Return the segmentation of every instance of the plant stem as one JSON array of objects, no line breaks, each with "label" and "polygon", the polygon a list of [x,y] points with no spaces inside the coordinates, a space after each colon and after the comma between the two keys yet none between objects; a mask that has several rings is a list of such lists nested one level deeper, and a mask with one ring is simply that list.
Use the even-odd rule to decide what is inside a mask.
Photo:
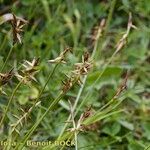
[{"label": "plant stem", "polygon": [[[111,6],[111,8],[109,12],[108,17],[106,24],[106,26],[104,34],[105,36],[108,31],[110,22],[112,18],[113,11],[116,3],[116,0],[113,0]],[[73,106],[73,111],[74,111],[77,105],[82,93],[86,82],[87,76],[88,75],[86,75],[83,80],[83,83],[80,88],[77,95],[75,102]],[[98,49],[99,38],[101,33],[100,32],[96,33],[98,34],[97,36],[98,38],[95,43],[94,48],[92,54],[92,58],[93,60],[96,55],[96,53]],[[58,139],[58,141],[63,134],[66,128],[68,123],[66,122],[62,130],[61,131],[59,136]],[[107,69],[103,70],[103,72],[100,76],[99,79],[105,71]],[[70,120],[71,116],[72,115],[70,115],[67,120],[68,121]],[[75,115],[76,117],[76,112]]]},{"label": "plant stem", "polygon": [[14,46],[15,45],[11,46],[10,50],[4,63],[0,71],[1,73],[3,71],[10,57],[14,47]]},{"label": "plant stem", "polygon": [[35,101],[33,105],[34,106],[35,106],[37,102],[38,102],[46,87],[49,81],[53,75],[57,67],[58,67],[59,63],[57,63],[53,69],[51,72],[50,70],[50,72],[46,81],[46,82],[39,95]]},{"label": "plant stem", "polygon": [[[104,73],[108,66],[112,61],[115,55],[116,55],[118,51],[117,48],[115,52],[114,52],[109,60],[105,65],[102,71],[94,82],[91,86],[92,89],[96,83],[97,83]],[[81,102],[76,112],[75,111],[75,116],[81,107],[85,102],[87,98],[88,97],[89,97],[91,93],[89,92],[88,92],[85,97],[82,101],[82,104]]]},{"label": "plant stem", "polygon": [[[45,112],[33,126],[28,132],[25,136],[23,140],[19,143],[17,145],[14,150],[20,150],[18,149],[22,150],[23,147],[30,136],[31,136],[35,129],[36,129],[43,119],[49,112],[50,111],[54,108],[54,107],[64,95],[64,94],[62,91],[57,97],[51,104]],[[22,146],[19,145],[20,143],[21,145]]]},{"label": "plant stem", "polygon": [[[75,102],[73,106],[73,111],[74,111],[78,103],[84,88],[86,82],[87,76],[86,74],[83,79],[82,84],[78,92]],[[59,135],[58,139],[58,141],[64,132],[68,124],[68,122],[71,118],[71,115],[69,115],[69,116],[66,123],[65,124]],[[95,56],[98,44],[99,38],[96,40],[95,46],[94,44],[94,48],[92,54],[92,58],[94,58],[94,56]]]},{"label": "plant stem", "polygon": [[78,142],[76,130],[75,132],[75,150],[78,150]]},{"label": "plant stem", "polygon": [[[80,88],[78,93],[74,104],[72,110],[73,108],[73,112],[74,111],[77,105],[83,90],[87,77],[88,76],[85,76],[82,82],[83,82]],[[63,134],[66,128],[68,123],[67,122],[71,119],[71,115],[69,115],[69,116],[66,123],[65,124],[59,135],[58,139],[59,141],[59,139]]]},{"label": "plant stem", "polygon": [[146,147],[145,145],[146,148],[143,150],[148,150],[150,148],[150,144],[149,146]]},{"label": "plant stem", "polygon": [[[55,71],[59,64],[58,62],[53,69],[54,70],[50,71],[47,79],[46,82],[43,87],[35,101],[32,106],[32,111],[34,109],[37,103],[41,97],[41,96],[43,93],[49,81],[53,75]],[[29,116],[31,112],[30,111],[25,115],[20,119],[28,118],[26,117]],[[17,126],[19,123],[19,121],[17,125],[16,123],[16,128]],[[31,108],[30,107],[30,109],[31,109]]]},{"label": "plant stem", "polygon": [[69,100],[70,106],[70,113],[72,120],[74,130],[74,134],[75,146],[75,150],[78,150],[78,145],[77,132],[77,126],[75,122],[74,111],[74,110],[70,101]]},{"label": "plant stem", "polygon": [[2,50],[6,42],[7,36],[6,34],[4,38],[4,39],[0,47],[0,52]]},{"label": "plant stem", "polygon": [[1,127],[3,122],[5,118],[11,103],[14,97],[16,92],[17,92],[18,89],[21,85],[24,79],[24,77],[17,85],[14,90],[9,100],[6,108],[3,116],[0,122],[0,127]]},{"label": "plant stem", "polygon": [[[53,75],[55,71],[59,64],[58,62],[53,69],[51,72],[50,70],[50,72],[46,81],[46,82],[43,87],[42,90],[41,90],[39,95],[35,101],[32,107],[32,111],[36,105],[36,104],[40,98],[46,87],[49,81]],[[28,117],[30,115],[30,111],[29,113],[25,115],[26,119],[28,114]],[[16,128],[17,126],[17,125],[20,123],[16,124]],[[24,118],[23,116],[22,119]],[[12,134],[12,133],[11,132],[11,134]]]},{"label": "plant stem", "polygon": [[112,17],[116,3],[116,0],[113,0],[111,3],[111,7],[110,7],[107,19],[106,26],[104,31],[104,35],[105,37],[109,29],[110,23],[112,19]]},{"label": "plant stem", "polygon": [[[51,111],[52,111],[54,107],[61,99],[64,95],[67,95],[65,94],[69,91],[67,90],[68,91],[63,92],[65,91],[61,91],[59,95],[58,95],[56,99],[53,100],[53,101],[42,116],[37,121],[28,132],[23,139],[23,140],[20,141],[20,143],[18,143],[14,150],[22,150],[22,149],[26,142],[32,134],[34,131],[38,126],[46,115]],[[76,82],[77,80],[78,82],[78,77],[76,77],[76,78],[72,84],[71,89],[72,87]],[[51,100],[50,98],[49,102]],[[19,145],[20,144],[22,145]]]}]

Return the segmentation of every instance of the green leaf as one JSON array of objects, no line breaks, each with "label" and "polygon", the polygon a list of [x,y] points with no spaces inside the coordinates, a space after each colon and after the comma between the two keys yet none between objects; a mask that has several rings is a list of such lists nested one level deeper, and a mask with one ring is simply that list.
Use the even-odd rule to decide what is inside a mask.
[{"label": "green leaf", "polygon": [[21,105],[25,105],[28,101],[28,97],[24,95],[20,95],[18,99],[18,100]]},{"label": "green leaf", "polygon": [[107,134],[112,135],[110,136],[114,136],[118,134],[121,128],[121,125],[119,123],[115,122],[114,123],[110,123],[106,125],[102,131]]},{"label": "green leaf", "polygon": [[[113,67],[107,67],[107,68],[103,74],[101,78],[109,78],[115,76],[116,77],[120,76],[122,69],[121,67],[111,66]],[[94,71],[93,73],[89,74],[88,79],[88,83],[91,84],[97,79],[100,74],[101,74],[102,70],[98,70],[100,71]]]},{"label": "green leaf", "polygon": [[127,94],[127,96],[137,103],[139,103],[140,105],[141,101],[141,100],[139,96],[135,94],[130,92],[130,93]]},{"label": "green leaf", "polygon": [[119,110],[117,111],[113,111],[109,113],[105,114],[106,113],[101,113],[101,112],[94,115],[95,116],[90,117],[83,122],[83,124],[88,125],[89,125],[96,122],[111,116],[119,113],[123,112],[123,110]]},{"label": "green leaf", "polygon": [[126,128],[130,130],[134,130],[134,128],[133,124],[123,120],[119,120],[119,123]]},{"label": "green leaf", "polygon": [[145,123],[143,125],[144,131],[144,135],[149,141],[150,139],[150,124],[149,123]]},{"label": "green leaf", "polygon": [[39,93],[38,89],[34,87],[32,87],[29,94],[31,100],[32,99],[36,99],[38,97]]}]

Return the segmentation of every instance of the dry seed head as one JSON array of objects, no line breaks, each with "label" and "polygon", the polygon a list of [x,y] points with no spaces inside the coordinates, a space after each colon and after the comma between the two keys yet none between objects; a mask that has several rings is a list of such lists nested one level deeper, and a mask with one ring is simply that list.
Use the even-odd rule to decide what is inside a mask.
[{"label": "dry seed head", "polygon": [[68,79],[64,82],[63,80],[63,85],[62,90],[64,93],[68,91],[73,85],[73,84],[78,83],[76,84],[80,85],[82,84],[81,77],[82,75],[86,75],[89,71],[91,69],[92,65],[89,59],[89,53],[87,52],[85,52],[82,58],[82,62],[80,63],[76,63],[75,65],[75,69],[76,70],[72,71],[72,73],[70,77],[67,76]]},{"label": "dry seed head", "polygon": [[12,77],[14,73],[13,74],[13,70],[12,68],[9,72],[4,74],[0,73],[0,86],[2,86],[8,83],[9,81]]},{"label": "dry seed head", "polygon": [[39,58],[35,58],[31,61],[33,62],[28,62],[30,61],[25,60],[23,65],[25,69],[24,72],[24,73],[31,74],[37,71],[37,68],[39,64]]},{"label": "dry seed head", "polygon": [[95,113],[95,112],[92,108],[91,106],[87,108],[84,112],[85,113],[82,113],[78,121],[77,120],[76,128],[69,128],[67,131],[71,132],[82,131],[92,130],[93,131],[98,129],[99,127],[99,123],[95,122],[97,123],[93,123],[89,125],[83,125],[83,121],[84,121],[88,118],[94,115]]},{"label": "dry seed head", "polygon": [[92,29],[92,34],[91,32],[90,38],[92,41],[91,40],[93,46],[97,40],[101,37],[106,23],[106,19],[103,18],[99,24],[100,25],[96,26]]},{"label": "dry seed head", "polygon": [[17,72],[15,72],[15,76],[16,76],[18,80],[25,84],[29,84],[31,80],[37,81],[36,80],[33,76],[24,76],[24,74],[22,75]]},{"label": "dry seed head", "polygon": [[90,107],[86,108],[86,110],[82,113],[84,114],[81,114],[79,121],[82,122],[89,117],[93,115],[94,115],[94,112],[91,105]]},{"label": "dry seed head", "polygon": [[63,58],[59,56],[59,57],[56,58],[52,60],[48,60],[48,63],[61,63],[65,64],[67,62],[63,59],[65,58]]},{"label": "dry seed head", "polygon": [[[7,13],[1,16],[0,17],[0,25],[6,22],[9,22],[13,20],[14,18],[12,13]],[[28,23],[29,22],[24,19],[20,17],[16,16],[16,19],[19,20],[25,24],[26,24]]]},{"label": "dry seed head", "polygon": [[39,70],[38,71],[39,62],[39,58],[35,58],[30,62],[26,60],[24,62],[22,65],[24,67],[23,71],[22,69],[20,75],[16,70],[15,76],[19,79],[17,80],[21,80],[19,81],[23,80],[23,83],[27,84],[28,83],[32,80],[37,81],[35,77],[34,76]]},{"label": "dry seed head", "polygon": [[75,66],[75,70],[72,72],[75,73],[77,75],[85,75],[89,72],[92,67],[92,64],[90,60],[89,59],[89,53],[87,52],[86,51],[82,57],[82,62],[80,63],[76,63]]},{"label": "dry seed head", "polygon": [[90,57],[90,54],[86,51],[82,57],[82,62],[88,62]]},{"label": "dry seed head", "polygon": [[79,86],[83,84],[83,83],[80,78],[79,76],[77,80],[77,85],[79,85]]},{"label": "dry seed head", "polygon": [[21,36],[21,34],[23,31],[24,24],[25,26],[27,22],[22,21],[21,19],[17,19],[17,18],[13,13],[13,19],[11,21],[13,36],[13,45],[18,42],[21,43],[22,43]]},{"label": "dry seed head", "polygon": [[[12,128],[11,132],[15,131],[18,133],[20,133],[16,131],[16,130],[19,124],[21,125],[19,126],[23,126],[23,122],[27,122],[27,117],[29,117],[29,115],[33,109],[34,107],[33,105],[32,108],[31,106],[27,112],[26,112],[21,108],[20,108],[23,113],[23,115],[18,117],[19,116],[13,115],[16,119],[17,117],[17,122],[15,123],[13,123],[10,125]],[[40,105],[41,101],[40,101],[36,103],[35,106],[36,107],[38,107]]]},{"label": "dry seed head", "polygon": [[75,69],[74,73],[78,75],[86,75],[89,71],[91,68],[91,63],[86,63],[88,62],[84,63],[76,63],[75,65]]},{"label": "dry seed head", "polygon": [[126,75],[123,81],[117,90],[117,91],[113,98],[116,99],[123,91],[127,89],[127,81],[129,77],[129,71],[127,71]]},{"label": "dry seed head", "polygon": [[60,53],[60,55],[58,57],[52,60],[48,60],[49,63],[64,63],[62,64],[66,63],[65,58],[66,54],[69,52],[73,53],[72,52],[72,50],[69,46],[67,49],[66,47],[62,53]]},{"label": "dry seed head", "polygon": [[65,57],[66,54],[70,52],[71,54],[73,52],[71,47],[68,47],[64,49],[64,50],[60,55],[60,56]]},{"label": "dry seed head", "polygon": [[94,115],[95,113],[95,112],[92,108],[91,106],[89,107],[85,110],[83,114],[81,114],[79,121],[78,119],[78,123],[80,126],[79,127],[81,131],[87,131],[88,130],[93,131],[98,129],[99,127],[99,123],[98,122],[90,124],[91,125],[83,125],[82,122],[88,118]]},{"label": "dry seed head", "polygon": [[73,82],[72,78],[67,79],[66,81],[62,81],[63,85],[62,89],[63,93],[65,93],[72,87],[73,83]]},{"label": "dry seed head", "polygon": [[117,52],[121,50],[125,45],[127,43],[127,39],[130,32],[131,28],[137,29],[137,28],[134,24],[133,26],[132,19],[132,15],[133,14],[129,13],[129,17],[128,22],[127,29],[125,33],[125,35],[124,33],[121,39],[120,39],[116,46]]}]

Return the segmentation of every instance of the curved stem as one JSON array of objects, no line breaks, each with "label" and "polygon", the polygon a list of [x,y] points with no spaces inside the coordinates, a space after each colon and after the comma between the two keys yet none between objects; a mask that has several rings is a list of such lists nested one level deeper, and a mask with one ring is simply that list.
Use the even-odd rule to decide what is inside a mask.
[{"label": "curved stem", "polygon": [[5,35],[4,39],[0,47],[0,51],[1,51],[6,43],[7,35]]},{"label": "curved stem", "polygon": [[[114,52],[109,60],[105,65],[102,71],[94,82],[91,86],[92,89],[94,86],[100,79],[104,73],[108,66],[112,61],[115,55],[116,55],[118,51],[117,48],[115,52]],[[75,111],[75,116],[81,107],[85,102],[88,96],[89,98],[90,94],[89,92],[88,92],[85,97],[82,101],[82,104],[81,102],[76,112]]]},{"label": "curved stem", "polygon": [[50,72],[46,81],[46,82],[39,95],[35,101],[33,105],[34,107],[39,100],[45,89],[47,85],[54,73],[59,64],[58,62],[53,69],[51,72],[50,70]]},{"label": "curved stem", "polygon": [[4,63],[0,71],[2,72],[4,69],[10,57],[14,47],[14,46],[15,45],[11,46],[10,50]]},{"label": "curved stem", "polygon": [[[33,110],[35,108],[36,104],[39,100],[41,97],[41,96],[45,89],[49,81],[53,75],[55,71],[59,64],[58,62],[53,69],[54,70],[50,71],[47,79],[46,82],[43,87],[38,96],[33,104],[33,105],[30,109]],[[28,111],[28,113],[25,113],[23,117],[21,118],[20,119],[16,125],[15,128],[16,128],[20,121],[21,120],[28,117],[30,115],[31,111]],[[10,136],[12,133],[11,131],[11,133]],[[31,109],[31,108],[32,108],[33,109]],[[7,109],[7,111],[8,111],[8,110]]]},{"label": "curved stem", "polygon": [[78,80],[78,77],[75,77],[77,78],[73,81],[72,85],[67,91],[63,92],[65,91],[61,91],[59,95],[58,95],[56,99],[53,100],[53,101],[44,113],[39,119],[39,121],[38,119],[36,123],[35,121],[35,123],[30,129],[23,139],[23,140],[20,141],[17,145],[14,150],[22,150],[22,149],[26,143],[29,138],[41,122],[46,115],[51,111],[53,110],[55,105],[58,104],[58,103],[64,95],[67,95],[65,94],[69,91],[68,90],[70,90],[73,86]]},{"label": "curved stem", "polygon": [[113,0],[111,3],[111,7],[110,7],[108,15],[105,29],[104,34],[105,37],[109,29],[110,23],[112,19],[113,12],[116,4],[116,0]]},{"label": "curved stem", "polygon": [[18,89],[21,85],[23,81],[23,78],[17,85],[14,90],[9,100],[6,108],[3,116],[0,122],[0,127],[1,127],[3,122],[5,118],[11,103]]},{"label": "curved stem", "polygon": [[[110,22],[112,18],[112,16],[116,2],[116,0],[113,0],[111,6],[111,8],[109,12],[108,17],[106,24],[106,26],[104,34],[105,36],[108,31]],[[73,106],[73,109],[74,111],[78,103],[84,88],[86,82],[87,76],[88,75],[86,75],[83,80],[83,83],[78,92],[78,94],[76,98],[75,102]],[[96,51],[97,53],[98,47],[99,39],[101,33],[99,31],[97,36],[98,38],[97,40],[96,40],[92,54],[92,58],[93,60],[96,55]],[[63,134],[66,128],[68,123],[67,122],[71,119],[71,115],[69,115],[69,116],[66,123],[65,124],[59,135],[58,140],[60,139],[60,138]],[[107,67],[107,64],[106,67],[103,71],[101,75],[100,75],[96,81],[96,82],[93,83],[93,87],[94,85],[99,79],[105,71]],[[75,117],[77,112],[77,110],[75,113]],[[90,93],[86,94],[89,95],[89,94]],[[109,64],[111,61],[108,63]],[[87,99],[87,96],[86,97]]]},{"label": "curved stem", "polygon": [[[86,75],[83,80],[83,82],[80,88],[78,93],[74,104],[72,109],[73,109],[74,112],[75,110],[75,109],[79,101],[81,95],[84,88],[85,83],[87,78],[87,75]],[[64,126],[59,135],[58,140],[60,139],[60,138],[63,134],[68,124],[67,122],[71,119],[71,115],[70,114]]]},{"label": "curved stem", "polygon": [[[32,106],[29,110],[31,109],[32,110],[27,112],[29,113],[24,114],[24,116],[20,119],[24,120],[23,119],[28,117],[33,109],[35,108],[37,103],[41,97],[41,96],[43,93],[49,81],[53,75],[55,71],[59,64],[60,63],[56,64],[52,71],[50,71],[47,79],[46,82],[43,87],[38,96],[34,102]],[[17,125],[16,123],[16,128],[17,126],[18,125],[20,121],[18,121]]]},{"label": "curved stem", "polygon": [[[23,140],[19,143],[17,145],[14,150],[22,150],[23,147],[28,139],[32,134],[34,131],[38,126],[46,115],[47,115],[49,111],[51,111],[54,107],[59,101],[63,96],[65,94],[61,92],[57,97],[51,104],[45,112],[33,126],[28,132],[25,136]],[[22,145],[19,145],[20,144]]]}]

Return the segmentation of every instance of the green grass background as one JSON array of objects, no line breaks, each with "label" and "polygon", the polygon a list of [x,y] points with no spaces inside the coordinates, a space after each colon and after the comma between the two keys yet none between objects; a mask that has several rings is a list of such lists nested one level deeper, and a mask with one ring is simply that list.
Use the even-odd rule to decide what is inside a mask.
[{"label": "green grass background", "polygon": [[[87,106],[92,105],[94,110],[98,110],[112,98],[122,80],[122,75],[126,70],[130,69],[131,73],[127,83],[128,89],[121,95],[120,99],[125,99],[117,108],[125,111],[99,121],[99,125],[96,131],[81,132],[78,136],[78,149],[91,150],[127,150],[141,150],[146,148],[150,143],[150,66],[150,0],[116,0],[115,6],[111,16],[109,25],[105,35],[100,38],[97,49],[97,54],[93,61],[94,65],[93,69],[89,74],[77,106],[78,110],[76,118],[77,121]],[[53,100],[58,94],[61,88],[61,81],[64,80],[66,74],[70,73],[74,64],[80,61],[83,53],[86,49],[92,52],[93,50],[89,37],[93,27],[99,23],[102,18],[107,18],[114,0],[25,0],[11,1],[3,0],[0,5],[0,14],[11,12],[26,19],[30,22],[25,28],[24,34],[22,38],[24,44],[16,46],[4,71],[10,70],[13,66],[19,66],[25,60],[31,60],[35,57],[40,57],[40,71],[36,77],[38,81],[37,83],[34,82],[31,87],[22,85],[17,92],[10,110],[7,115],[4,132],[0,136],[0,140],[6,140],[9,132],[9,124],[14,123],[17,119],[13,117],[13,113],[19,116],[23,114],[19,108],[26,110],[31,107],[45,83],[49,71],[53,69],[53,65],[47,63],[47,60],[56,58],[66,45],[72,47],[74,52],[67,57],[67,65],[60,65],[55,72],[52,78],[48,84],[41,98],[41,105],[32,112],[31,116],[20,130],[20,135],[16,137],[18,142],[27,133],[29,128],[36,122],[46,109],[51,102],[49,99]],[[68,99],[74,102],[80,87],[75,86],[61,101],[55,108],[55,110],[46,115],[46,116],[32,135],[30,139],[41,141],[52,140],[56,140],[59,135],[62,128],[69,115],[69,108]],[[92,85],[102,71],[105,65],[115,50],[115,46],[126,30],[129,12],[132,12],[133,19],[133,23],[139,29],[131,31],[126,46],[117,54],[100,79],[96,84]],[[1,67],[8,54],[12,41],[10,34],[10,25],[4,23],[0,28],[0,65]],[[0,95],[0,115],[1,115],[7,103],[8,97],[11,95],[13,88],[17,83],[16,79],[14,78],[4,89],[8,96],[4,95]],[[87,97],[85,102],[81,105],[82,101],[90,91],[90,96]],[[73,147],[65,149],[75,149]],[[26,149],[34,149],[27,147]]]}]

